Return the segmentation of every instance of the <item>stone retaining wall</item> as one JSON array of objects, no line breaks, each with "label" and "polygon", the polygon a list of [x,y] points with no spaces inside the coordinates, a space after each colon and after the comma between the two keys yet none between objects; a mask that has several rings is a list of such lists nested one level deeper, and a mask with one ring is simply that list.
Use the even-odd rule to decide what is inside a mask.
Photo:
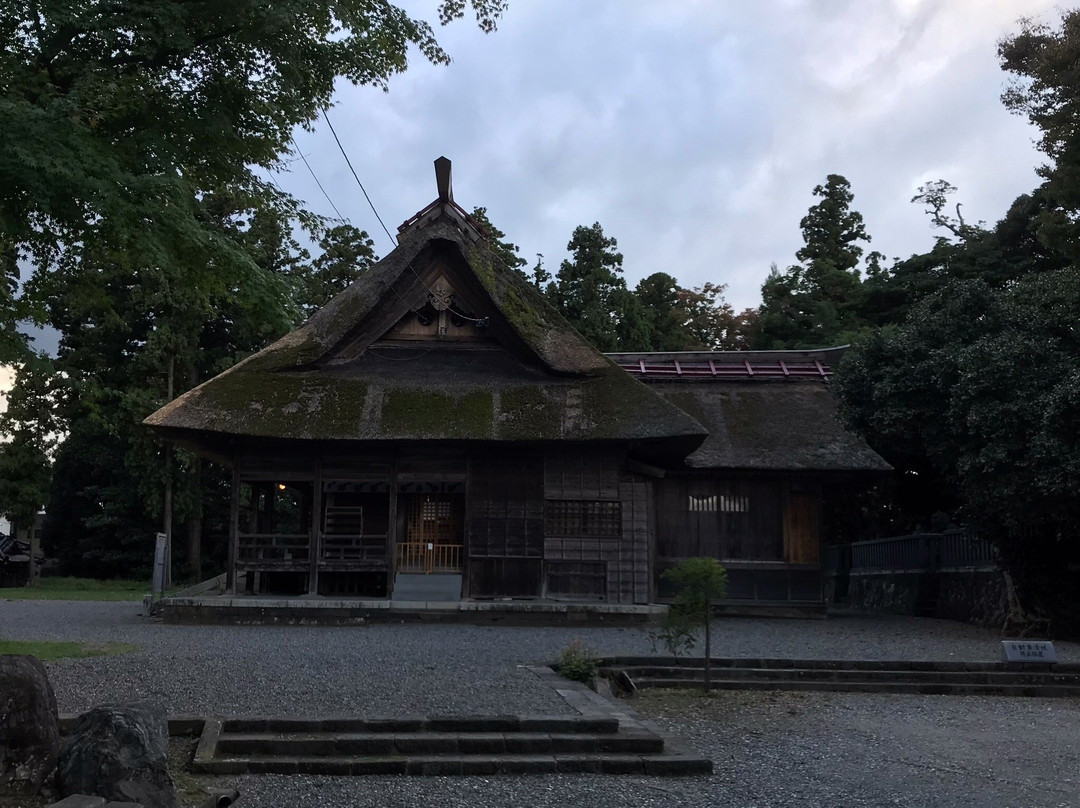
[{"label": "stone retaining wall", "polygon": [[920,571],[878,572],[850,572],[849,601],[852,608],[868,612],[914,615],[921,596],[932,583],[928,575],[937,575],[937,594],[932,616],[974,623],[988,627],[1001,628],[1007,612],[1005,583],[999,570],[983,569],[943,570],[934,574]]}]

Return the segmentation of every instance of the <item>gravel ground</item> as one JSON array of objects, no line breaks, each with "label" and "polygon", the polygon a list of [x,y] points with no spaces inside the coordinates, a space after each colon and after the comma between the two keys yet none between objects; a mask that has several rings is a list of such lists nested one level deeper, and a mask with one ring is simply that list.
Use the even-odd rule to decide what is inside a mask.
[{"label": "gravel ground", "polygon": [[[351,714],[384,715],[466,713],[567,713],[569,707],[520,666],[549,663],[577,636],[602,654],[650,653],[647,634],[639,629],[583,628],[532,628],[399,624],[341,628],[172,626],[138,617],[139,603],[0,601],[0,625],[4,638],[131,642],[142,650],[116,657],[58,661],[48,664],[61,712],[78,712],[102,702],[149,698],[164,701],[172,714],[264,715],[271,714]],[[879,659],[997,660],[1000,646],[995,633],[954,622],[926,619],[845,616],[825,621],[733,618],[719,622],[714,634],[714,654],[726,656]],[[1061,660],[1080,663],[1080,644],[1058,643]]]},{"label": "gravel ground", "polygon": [[[232,777],[250,808],[301,808],[319,806],[623,806],[1072,806],[1079,805],[1077,740],[1080,736],[1080,700],[1051,700],[846,694],[732,692],[709,697],[645,694],[635,706],[718,763],[713,777],[666,780],[585,775],[481,778],[382,778]],[[78,712],[94,704],[148,697],[165,701],[171,714],[302,714],[569,713],[568,705],[521,665],[550,662],[576,636],[602,653],[650,653],[648,637],[639,629],[381,625],[349,628],[211,627],[169,626],[139,618],[138,604],[0,601],[0,636],[10,639],[61,639],[132,642],[142,650],[117,657],[60,661],[48,664],[61,712]],[[731,618],[720,623],[714,637],[718,655],[821,658],[997,660],[1000,640],[993,632],[942,620],[844,616],[824,621]],[[1061,661],[1080,662],[1080,644],[1057,643]]]}]

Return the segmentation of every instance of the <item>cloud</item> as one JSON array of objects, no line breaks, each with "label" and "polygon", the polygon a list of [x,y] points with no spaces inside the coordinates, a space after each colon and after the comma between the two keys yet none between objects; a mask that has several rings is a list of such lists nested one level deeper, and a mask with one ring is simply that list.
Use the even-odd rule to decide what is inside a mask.
[{"label": "cloud", "polygon": [[[687,284],[728,283],[728,299],[737,307],[755,305],[770,263],[789,264],[802,241],[797,224],[813,201],[810,190],[831,172],[847,175],[876,249],[897,257],[928,249],[933,239],[924,214],[908,202],[919,182],[941,176],[957,185],[970,217],[995,221],[1013,198],[1037,185],[1033,129],[1003,109],[998,97],[1005,80],[996,62],[996,41],[1015,27],[1017,17],[1045,15],[1055,7],[1049,0],[811,0],[744,4],[683,0],[514,1],[497,33],[486,37],[462,21],[439,31],[455,63],[440,69],[415,61],[407,73],[391,81],[390,93],[342,85],[331,114],[357,169],[388,224],[402,221],[435,197],[431,161],[442,153],[454,159],[456,199],[467,208],[482,204],[529,261],[539,251],[555,269],[575,226],[599,221],[619,241],[629,282],[663,269]],[[296,137],[343,214],[373,233],[383,254],[390,249],[324,126]],[[281,181],[322,213],[329,209],[301,165]]]}]

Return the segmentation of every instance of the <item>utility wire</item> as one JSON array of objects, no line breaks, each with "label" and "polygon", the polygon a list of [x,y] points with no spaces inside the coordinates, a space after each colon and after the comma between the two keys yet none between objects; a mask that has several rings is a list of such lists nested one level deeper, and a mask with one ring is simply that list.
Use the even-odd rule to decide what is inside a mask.
[{"label": "utility wire", "polygon": [[344,158],[351,172],[363,193],[374,214],[385,232],[392,243],[396,246],[397,242],[386,226],[377,211],[371,199],[359,178],[328,116],[327,110],[323,109],[322,113]]},{"label": "utility wire", "polygon": [[346,219],[342,215],[333,201],[323,186],[296,142],[294,138],[290,134],[290,139],[294,147],[321,191],[337,215],[338,219],[342,220]]},{"label": "utility wire", "polygon": [[[323,108],[322,114],[331,131],[336,143],[356,181],[378,221],[391,242],[396,247],[397,241],[387,228],[368,194],[338,136],[325,108]],[[486,325],[488,318],[474,318],[457,311],[447,306],[448,311],[459,318],[482,326]],[[430,294],[434,295],[434,291],[424,280],[412,265],[412,261],[408,260],[405,264],[421,284],[427,289]]]}]

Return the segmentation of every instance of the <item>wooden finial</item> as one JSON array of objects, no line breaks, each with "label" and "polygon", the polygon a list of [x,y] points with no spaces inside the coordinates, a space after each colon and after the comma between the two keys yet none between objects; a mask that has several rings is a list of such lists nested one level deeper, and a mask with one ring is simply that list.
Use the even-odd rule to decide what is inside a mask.
[{"label": "wooden finial", "polygon": [[451,171],[451,161],[443,155],[434,161],[437,182],[438,194],[438,198],[440,202],[447,202],[453,200]]}]

